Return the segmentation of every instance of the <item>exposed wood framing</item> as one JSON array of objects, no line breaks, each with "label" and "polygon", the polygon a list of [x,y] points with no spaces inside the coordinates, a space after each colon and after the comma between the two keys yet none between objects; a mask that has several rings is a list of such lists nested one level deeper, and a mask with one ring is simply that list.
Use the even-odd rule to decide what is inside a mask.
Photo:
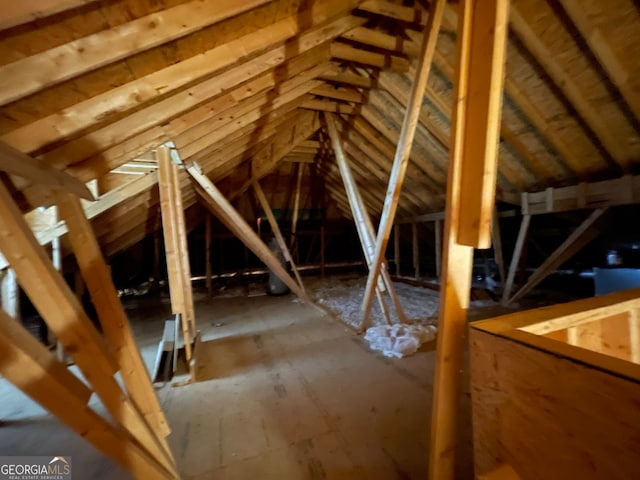
[{"label": "exposed wood framing", "polygon": [[276,219],[260,184],[256,181],[254,184],[254,190],[257,198],[267,218],[277,242],[284,256],[286,261],[290,263],[293,272],[296,278],[296,280],[301,290],[306,293],[303,283],[293,258],[282,234]]},{"label": "exposed wood framing", "polygon": [[505,273],[504,254],[503,256],[502,239],[500,226],[499,219],[499,213],[495,208],[492,218],[492,227],[491,231],[492,239],[492,246],[496,263],[498,267],[501,283],[506,281]]},{"label": "exposed wood framing", "polygon": [[582,94],[575,83],[545,44],[537,37],[527,22],[514,5],[510,13],[510,26],[517,36],[555,84],[563,93],[590,128],[606,150],[623,169],[627,170],[631,159],[621,143],[617,141],[616,137],[597,110]]},{"label": "exposed wood framing", "polygon": [[[494,172],[497,161],[497,148],[484,147],[480,150],[473,150],[464,144],[470,139],[466,131],[471,129],[470,121],[483,112],[482,118],[491,124],[483,124],[483,129],[475,129],[483,138],[475,138],[472,144],[481,145],[497,144],[500,119],[495,113],[484,114],[500,102],[504,72],[503,56],[506,45],[509,0],[488,3],[472,0],[466,0],[459,4],[457,66],[452,124],[452,136],[446,206],[445,233],[437,343],[430,445],[429,478],[433,480],[454,479],[454,469],[457,417],[460,386],[460,373],[463,363],[465,330],[473,261],[473,246],[470,239],[482,245],[483,239],[478,234],[467,235],[469,226],[460,227],[467,210],[482,205],[488,210],[489,220],[494,206],[495,186],[484,184],[495,181],[495,176],[478,176],[474,179],[480,186],[470,187],[471,178],[463,179],[463,172],[476,169],[475,165],[484,165],[481,171]],[[462,188],[471,188],[476,197],[463,194]],[[486,218],[487,212],[478,212],[477,218]],[[465,232],[464,244],[457,236]],[[485,66],[479,69],[476,62],[485,62]],[[486,79],[493,79],[498,85],[491,85]],[[485,158],[486,153],[491,153],[493,158]]]},{"label": "exposed wood framing", "polygon": [[504,284],[502,298],[502,303],[506,304],[511,294],[517,271],[520,264],[520,259],[526,240],[531,219],[531,215],[523,215],[510,263],[506,280]]},{"label": "exposed wood framing", "polygon": [[153,478],[164,479],[178,478],[167,473],[137,444],[131,441],[126,434],[96,413],[87,404],[92,393],[85,385],[62,364],[26,330],[0,309],[0,372],[2,376],[84,438],[100,451],[114,460],[138,480]]},{"label": "exposed wood framing", "polygon": [[418,224],[414,223],[410,226],[412,226],[412,256],[414,271],[414,277],[419,279],[420,275],[420,266],[419,249],[419,245]]},{"label": "exposed wood framing", "polygon": [[212,276],[211,253],[212,229],[212,218],[210,214],[207,214],[205,220],[205,284],[208,294],[211,295],[212,291]]},{"label": "exposed wood framing", "polygon": [[4,186],[0,184],[0,249],[15,272],[22,287],[58,339],[74,360],[115,421],[148,452],[158,468],[165,470],[167,475],[177,476],[175,464],[139,411],[121,389],[114,376],[118,368],[117,362],[61,275],[55,269],[43,248],[38,243],[15,203]]},{"label": "exposed wood framing", "polygon": [[314,305],[311,300],[290,275],[286,271],[275,256],[218,189],[202,172],[197,164],[192,164],[186,168],[198,186],[198,192],[208,208],[259,258],[298,296],[310,305]]},{"label": "exposed wood framing", "polygon": [[195,339],[196,334],[190,270],[184,213],[182,206],[181,190],[179,186],[178,167],[171,157],[171,153],[168,147],[164,146],[157,149],[156,153],[159,166],[159,183],[163,229],[164,235],[168,278],[170,290],[172,313],[181,315],[186,360],[194,379],[192,343]]},{"label": "exposed wood framing", "polygon": [[606,207],[594,210],[580,225],[553,253],[548,256],[540,267],[532,274],[524,285],[510,298],[502,303],[508,304],[522,297],[581,249],[598,235],[599,231],[594,227],[602,215],[607,211]]},{"label": "exposed wood framing", "polygon": [[164,416],[138,348],[129,322],[112,281],[110,271],[104,259],[90,224],[78,199],[73,195],[61,192],[57,197],[57,204],[60,218],[65,221],[69,230],[69,238],[79,267],[90,294],[104,333],[113,350],[125,386],[134,403],[162,441],[163,446],[170,456],[170,451],[164,439],[171,431]]},{"label": "exposed wood framing", "polygon": [[94,200],[93,195],[86,185],[72,176],[61,171],[42,161],[25,154],[5,143],[0,141],[0,170],[4,171],[12,175],[17,175],[37,185],[42,186],[59,189],[65,189],[87,200]]},{"label": "exposed wood framing", "polygon": [[[375,250],[375,231],[369,215],[348,165],[336,127],[334,118],[330,115],[325,115],[328,133],[334,150],[336,161],[338,165],[357,231],[359,235],[364,256],[369,268],[371,267]],[[376,285],[376,293],[381,309],[388,323],[391,323],[388,311],[382,295],[385,289],[388,291],[399,319],[401,323],[406,323],[406,317],[388,272],[388,267],[385,260],[381,268],[382,274]],[[365,329],[368,325],[364,320],[361,328]]]},{"label": "exposed wood framing", "polygon": [[382,215],[376,239],[376,248],[371,268],[368,276],[363,303],[364,317],[366,321],[370,311],[373,289],[378,277],[397,208],[406,170],[423,100],[424,91],[426,86],[435,49],[445,4],[445,0],[436,0],[431,5],[429,18],[421,47],[419,64],[417,70],[417,76],[413,85],[395,155]]}]

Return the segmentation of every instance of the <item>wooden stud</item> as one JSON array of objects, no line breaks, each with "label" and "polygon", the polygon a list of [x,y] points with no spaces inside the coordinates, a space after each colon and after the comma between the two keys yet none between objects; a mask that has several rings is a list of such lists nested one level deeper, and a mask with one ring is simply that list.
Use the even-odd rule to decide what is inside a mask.
[{"label": "wooden stud", "polygon": [[502,240],[499,219],[500,218],[499,213],[495,208],[494,213],[492,219],[492,228],[491,232],[492,236],[492,244],[494,255],[495,260],[498,267],[501,282],[506,282],[505,271],[504,258],[502,246]]},{"label": "wooden stud", "polygon": [[[508,0],[500,0],[489,3],[473,0],[464,0],[458,7],[459,14],[457,62],[449,169],[446,205],[445,232],[433,399],[429,467],[429,478],[433,480],[454,479],[458,403],[464,354],[464,343],[473,264],[473,248],[470,244],[467,227],[461,228],[461,222],[465,222],[467,209],[477,209],[480,203],[489,205],[490,214],[494,204],[495,185],[489,185],[496,177],[479,175],[473,180],[464,173],[475,169],[477,164],[483,165],[482,171],[495,172],[497,161],[497,149],[488,146],[497,144],[500,119],[496,112],[486,115],[482,129],[476,129],[484,138],[476,137],[469,140],[469,122],[474,118],[473,109],[484,110],[481,97],[492,98],[502,92],[495,92],[486,77],[491,78],[502,86],[503,65],[490,63],[501,56],[495,52],[504,51],[507,36]],[[479,150],[472,150],[465,144],[465,140],[484,147]],[[477,65],[477,61],[483,61],[492,66],[487,70]],[[490,113],[495,100],[489,100],[489,105],[483,104]],[[476,197],[465,194],[465,187],[476,193]],[[464,243],[457,236],[462,233],[466,236]],[[481,243],[476,231],[476,241],[472,244]],[[490,152],[492,157],[484,158]]]},{"label": "wooden stud", "polygon": [[395,274],[396,276],[400,276],[400,225],[396,224],[394,227],[394,252]]},{"label": "wooden stud", "polygon": [[[60,218],[65,221],[69,230],[69,236],[78,265],[89,291],[105,335],[114,352],[121,376],[129,394],[138,409],[160,437],[167,437],[170,430],[161,408],[135,340],[134,335],[111,278],[111,274],[80,202],[74,195],[62,193],[57,196],[57,204]],[[165,441],[161,441],[166,451],[171,454]]]},{"label": "wooden stud", "polygon": [[191,282],[185,283],[187,276],[184,271],[185,266],[183,262],[184,258],[181,251],[182,245],[181,236],[184,228],[179,227],[184,223],[184,212],[178,208],[178,199],[180,195],[179,185],[175,186],[176,178],[173,171],[178,169],[172,160],[169,148],[163,146],[156,150],[159,167],[159,183],[163,229],[165,244],[165,251],[172,309],[174,315],[180,314],[182,318],[182,329],[184,340],[186,361],[193,376],[193,362],[192,341],[195,335],[188,320],[189,312],[194,310],[189,308],[188,303],[187,290],[191,291]]},{"label": "wooden stud", "polygon": [[345,43],[339,42],[333,42],[331,45],[331,56],[342,61],[351,61],[370,66],[381,68],[390,69],[396,71],[407,71],[409,68],[409,62],[405,58],[389,54],[380,53],[353,47]]},{"label": "wooden stud", "polygon": [[212,222],[212,218],[210,214],[207,214],[205,220],[205,277],[206,275],[205,284],[206,288],[209,295],[213,294],[212,293],[212,271],[211,258]]},{"label": "wooden stud", "polygon": [[607,210],[607,207],[594,210],[580,225],[552,254],[548,256],[540,267],[530,276],[525,285],[504,303],[508,304],[522,297],[565,262],[592,240],[599,234],[598,230],[593,228],[596,223]]},{"label": "wooden stud", "polygon": [[431,5],[429,18],[425,31],[417,73],[417,76],[413,85],[397,147],[382,215],[376,239],[376,248],[371,269],[368,276],[362,308],[366,320],[370,311],[373,290],[377,280],[393,223],[408,163],[410,152],[422,105],[424,92],[428,78],[431,64],[436,45],[444,7],[446,2],[442,0],[436,0]]},{"label": "wooden stud", "polygon": [[[465,168],[462,172],[459,208],[465,208],[458,213],[459,220],[457,239],[459,243],[478,248],[491,248],[491,220],[493,213],[497,173],[498,142],[500,134],[503,88],[505,72],[506,42],[508,27],[508,2],[497,1],[483,8],[479,7],[473,11],[473,25],[477,25],[463,41],[468,42],[463,48],[468,49],[468,65],[462,71],[468,78],[458,80],[465,88],[464,104],[456,107],[462,110],[465,120],[464,137],[461,141],[464,151],[459,154],[465,156],[475,156],[476,161],[465,164]],[[495,31],[491,32],[478,28],[484,23],[490,25]],[[473,128],[472,125],[485,125],[482,129]]]},{"label": "wooden stud", "polygon": [[434,223],[434,231],[435,259],[435,264],[436,276],[439,280],[441,276],[442,258],[442,220],[436,219]]},{"label": "wooden stud", "polygon": [[503,288],[502,299],[501,301],[503,305],[507,303],[511,293],[520,261],[521,256],[526,240],[531,217],[531,215],[525,214],[522,218],[518,234],[514,248],[507,276]]},{"label": "wooden stud", "polygon": [[420,277],[419,254],[419,242],[417,224],[413,222],[412,227],[412,253],[414,272],[414,276],[416,279]]},{"label": "wooden stud", "polygon": [[300,202],[300,194],[302,179],[304,168],[304,164],[301,163],[297,165],[297,176],[295,193],[293,211],[291,223],[291,237],[290,242],[291,248],[297,244],[296,239],[296,235],[299,212]]}]

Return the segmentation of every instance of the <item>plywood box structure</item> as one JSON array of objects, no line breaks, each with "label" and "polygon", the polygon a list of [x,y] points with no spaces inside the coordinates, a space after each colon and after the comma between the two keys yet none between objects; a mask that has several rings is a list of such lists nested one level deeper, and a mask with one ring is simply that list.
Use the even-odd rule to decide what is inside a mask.
[{"label": "plywood box structure", "polygon": [[[5,0],[0,11],[0,337],[0,372],[135,478],[188,478],[183,462],[204,451],[222,427],[213,427],[189,451],[191,417],[166,418],[163,400],[188,404],[191,391],[207,399],[225,383],[215,377],[200,385],[197,375],[219,351],[199,359],[200,329],[224,350],[225,313],[210,317],[224,291],[244,288],[247,319],[267,303],[256,301],[252,283],[271,275],[316,317],[307,324],[247,321],[251,328],[269,330],[276,345],[281,326],[301,345],[290,365],[331,365],[305,338],[325,340],[317,326],[350,274],[362,282],[345,303],[356,307],[342,316],[353,338],[374,324],[438,323],[435,352],[418,351],[425,365],[424,384],[395,363],[391,368],[418,390],[429,389],[424,415],[435,419],[397,441],[415,441],[410,459],[397,444],[362,447],[369,435],[342,444],[342,461],[371,463],[382,450],[386,464],[378,471],[448,480],[461,470],[455,454],[470,432],[457,410],[464,402],[465,342],[471,298],[477,291],[491,309],[524,309],[543,298],[548,304],[569,293],[551,282],[566,274],[565,288],[585,280],[593,267],[640,269],[640,228],[634,220],[640,212],[640,10],[631,0]],[[130,320],[122,299],[145,291],[177,322],[175,345],[183,347],[188,372],[174,396],[152,386],[143,356],[157,321]],[[564,341],[622,361],[638,361],[638,321],[621,311],[605,322],[565,325],[537,341]],[[366,424],[367,408],[355,404],[347,415],[340,405],[336,412],[347,424],[337,424],[328,414],[318,423],[334,432],[352,432],[353,424]],[[229,334],[243,348],[275,352],[289,363],[287,348],[246,344],[247,338],[264,338],[239,322]],[[429,287],[419,314],[400,290],[400,280]],[[315,372],[303,371],[292,384],[310,395],[326,394],[330,387],[306,385]],[[241,466],[224,464],[226,443],[220,441],[218,464],[196,474],[202,478]],[[246,363],[260,370],[271,359],[256,353]],[[325,299],[314,281],[329,281],[336,289]],[[336,373],[335,391],[349,391],[349,379]],[[360,365],[367,363],[347,348],[339,350]],[[368,379],[364,374],[352,383],[366,391]],[[414,409],[399,424],[416,425]],[[353,467],[354,476],[379,469]],[[306,441],[295,433],[285,445]],[[336,437],[318,439],[334,449]],[[312,474],[321,477],[323,471],[313,462]],[[591,297],[586,287],[572,296]],[[172,420],[183,433],[172,436]],[[230,420],[220,410],[219,426]],[[326,280],[331,271],[347,276]]]},{"label": "plywood box structure", "polygon": [[478,322],[470,326],[470,354],[476,472],[489,472],[506,463],[523,479],[601,478],[622,479],[640,476],[640,416],[637,411],[640,394],[640,368],[638,328],[639,290],[630,290],[591,299],[537,309]]}]

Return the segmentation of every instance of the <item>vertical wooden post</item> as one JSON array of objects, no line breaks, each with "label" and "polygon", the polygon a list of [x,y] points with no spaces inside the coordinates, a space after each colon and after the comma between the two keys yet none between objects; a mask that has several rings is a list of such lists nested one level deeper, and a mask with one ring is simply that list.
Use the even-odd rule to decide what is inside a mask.
[{"label": "vertical wooden post", "polygon": [[212,291],[212,276],[211,253],[212,228],[211,221],[211,215],[207,212],[205,222],[205,264],[206,262],[205,271],[206,278],[205,280],[205,284],[208,294],[211,295]]},{"label": "vertical wooden post", "polygon": [[[297,175],[296,190],[294,198],[294,206],[292,218],[291,229],[291,248],[293,249],[295,244],[295,252],[299,251],[298,250],[298,243],[296,237],[300,203],[301,184],[304,168],[304,163],[298,163]],[[296,257],[298,262],[300,260]]]},{"label": "vertical wooden post", "polygon": [[412,252],[414,272],[414,276],[417,280],[420,276],[419,255],[419,242],[417,224],[413,222],[412,227]]},{"label": "vertical wooden post", "polygon": [[364,318],[366,322],[370,312],[372,301],[372,296],[379,274],[393,224],[399,198],[407,169],[410,152],[423,102],[423,98],[438,37],[446,0],[435,0],[431,2],[429,15],[421,48],[421,53],[416,78],[412,87],[397,147],[377,236],[376,241],[376,247],[371,268],[368,275],[362,307]]},{"label": "vertical wooden post", "polygon": [[518,234],[511,259],[506,281],[503,288],[503,292],[501,300],[502,304],[506,304],[510,296],[513,286],[520,261],[521,254],[526,240],[531,217],[529,214],[525,214],[522,218]]},{"label": "vertical wooden post", "polygon": [[491,232],[492,236],[492,243],[495,261],[496,261],[498,268],[501,282],[505,282],[505,271],[504,258],[502,246],[501,230],[500,227],[498,211],[494,208],[494,213],[492,219],[492,228]]},{"label": "vertical wooden post", "polygon": [[394,228],[394,252],[395,274],[396,276],[400,276],[400,224],[396,224]]},{"label": "vertical wooden post", "polygon": [[321,224],[320,231],[320,265],[321,277],[324,278],[325,274],[325,249],[326,245],[325,238],[325,226]]},{"label": "vertical wooden post", "polygon": [[496,168],[508,19],[508,0],[485,2],[478,0],[463,0],[458,7],[458,27],[457,31],[458,57],[457,65],[445,217],[445,233],[434,386],[434,396],[432,412],[429,475],[430,480],[450,480],[454,478],[454,467],[459,396],[464,354],[464,341],[467,324],[467,312],[473,262],[473,248],[485,246],[484,227],[468,220],[467,210],[474,212],[473,219],[480,221],[490,217],[495,200],[495,175],[491,174]]},{"label": "vertical wooden post", "polygon": [[435,259],[436,276],[439,280],[441,276],[442,258],[442,220],[435,220],[434,226],[435,244]]},{"label": "vertical wooden post", "polygon": [[159,165],[158,174],[161,208],[168,276],[173,314],[181,314],[185,349],[185,356],[193,378],[193,356],[191,343],[195,336],[194,315],[187,242],[186,237],[186,228],[184,224],[184,212],[182,208],[181,193],[177,170],[177,166],[173,163],[169,149],[163,145],[156,150]]}]

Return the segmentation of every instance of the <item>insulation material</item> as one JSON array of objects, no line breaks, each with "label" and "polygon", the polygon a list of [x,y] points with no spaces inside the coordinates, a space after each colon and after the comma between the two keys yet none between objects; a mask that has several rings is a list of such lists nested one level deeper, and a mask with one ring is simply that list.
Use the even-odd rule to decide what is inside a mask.
[{"label": "insulation material", "polygon": [[370,348],[374,350],[380,351],[386,356],[400,358],[410,355],[416,352],[423,343],[433,340],[436,335],[437,328],[432,325],[412,325],[396,324],[391,326],[386,325],[371,327],[367,330],[364,339],[369,342]]}]

